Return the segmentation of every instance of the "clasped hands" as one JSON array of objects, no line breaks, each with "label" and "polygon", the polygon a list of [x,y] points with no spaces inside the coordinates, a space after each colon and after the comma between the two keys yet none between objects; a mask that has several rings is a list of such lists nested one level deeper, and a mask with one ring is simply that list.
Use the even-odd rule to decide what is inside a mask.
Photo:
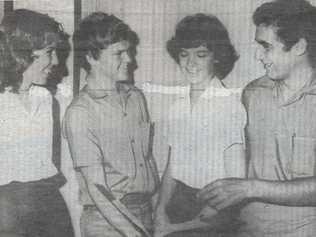
[{"label": "clasped hands", "polygon": [[177,224],[171,224],[165,212],[156,213],[155,218],[155,232],[154,237],[162,237],[174,232],[182,231],[201,228],[213,228],[208,223],[219,211],[224,209],[228,207],[236,205],[248,198],[252,197],[254,186],[252,180],[237,178],[227,178],[225,179],[217,180],[207,185],[203,188],[197,193],[197,197],[201,202],[205,202],[206,206],[202,210],[193,220]]}]

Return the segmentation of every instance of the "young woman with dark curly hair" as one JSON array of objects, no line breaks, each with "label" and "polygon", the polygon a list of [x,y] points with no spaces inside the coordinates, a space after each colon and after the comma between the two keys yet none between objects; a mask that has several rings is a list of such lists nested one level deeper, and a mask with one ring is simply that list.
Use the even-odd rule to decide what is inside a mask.
[{"label": "young woman with dark curly hair", "polygon": [[167,49],[172,58],[178,63],[184,78],[188,83],[187,93],[170,108],[170,116],[168,120],[167,140],[170,146],[170,159],[164,175],[155,217],[156,231],[156,236],[164,236],[172,232],[169,236],[218,236],[229,229],[226,224],[236,224],[233,220],[234,212],[230,210],[220,212],[204,203],[198,201],[195,194],[207,184],[217,179],[227,177],[245,177],[245,162],[243,144],[243,131],[246,121],[246,115],[240,100],[240,93],[236,90],[226,88],[222,81],[231,71],[238,57],[225,27],[216,17],[203,14],[196,14],[184,18],[177,24],[175,36],[167,42]]}]

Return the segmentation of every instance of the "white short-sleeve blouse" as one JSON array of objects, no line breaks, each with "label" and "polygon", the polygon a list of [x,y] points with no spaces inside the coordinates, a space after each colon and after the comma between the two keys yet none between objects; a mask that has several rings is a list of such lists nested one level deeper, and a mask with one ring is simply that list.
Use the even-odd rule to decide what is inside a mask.
[{"label": "white short-sleeve blouse", "polygon": [[240,99],[241,90],[237,89],[226,89],[219,79],[215,78],[210,81],[209,87],[203,93],[196,104],[191,108],[190,104],[189,87],[186,93],[170,107],[166,137],[171,148],[171,155],[170,164],[172,177],[181,181],[193,187],[200,188],[213,181],[220,178],[224,178],[230,176],[225,172],[224,159],[224,151],[234,144],[244,144],[244,129],[246,122],[246,113]]},{"label": "white short-sleeve blouse", "polygon": [[0,185],[4,185],[13,181],[28,182],[50,177],[56,174],[57,170],[52,161],[52,132],[53,128],[52,111],[52,96],[45,88],[33,86],[29,91],[28,97],[30,108],[26,109],[18,95],[8,91],[0,94],[0,109],[1,107],[0,119]]}]

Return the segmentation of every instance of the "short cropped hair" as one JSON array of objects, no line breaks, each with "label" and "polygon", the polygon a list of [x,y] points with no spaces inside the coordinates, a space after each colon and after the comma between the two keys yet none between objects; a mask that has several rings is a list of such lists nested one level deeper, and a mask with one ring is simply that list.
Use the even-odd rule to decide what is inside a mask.
[{"label": "short cropped hair", "polygon": [[300,39],[304,38],[307,42],[307,51],[310,63],[312,67],[316,67],[316,8],[307,1],[305,0],[276,0],[274,1],[265,3],[260,6],[256,10],[253,15],[253,22],[257,27],[261,25],[266,26],[270,26],[275,27],[275,31],[278,38],[284,45],[284,50],[287,51],[291,49]]},{"label": "short cropped hair", "polygon": [[1,60],[6,60],[5,64],[9,67],[6,71],[7,76],[1,77],[0,90],[3,92],[6,87],[12,87],[12,91],[17,92],[23,79],[22,74],[34,60],[33,51],[41,49],[53,44],[57,47],[60,38],[65,38],[67,34],[63,30],[62,25],[47,15],[25,9],[18,9],[5,15],[1,23],[6,39],[6,45],[2,42],[3,47],[7,47],[6,53],[6,57],[1,58]]},{"label": "short cropped hair", "polygon": [[234,47],[231,42],[227,30],[217,17],[200,13],[183,18],[178,24],[177,23],[175,34],[167,43],[167,49],[171,57],[179,64],[179,54],[182,48],[195,48],[203,45],[209,50],[214,53],[215,61],[214,67],[216,76],[220,79],[224,78],[231,72],[238,57]]},{"label": "short cropped hair", "polygon": [[128,41],[131,45],[135,46],[139,43],[139,39],[136,33],[132,31],[130,27],[117,17],[113,15],[109,15],[105,13],[101,12],[94,12],[82,20],[79,26],[78,30],[76,30],[73,37],[74,47],[77,54],[77,58],[80,66],[88,72],[91,70],[91,66],[88,62],[86,58],[87,54],[91,56],[96,60],[98,60],[102,49],[106,49],[110,45],[124,40]]}]

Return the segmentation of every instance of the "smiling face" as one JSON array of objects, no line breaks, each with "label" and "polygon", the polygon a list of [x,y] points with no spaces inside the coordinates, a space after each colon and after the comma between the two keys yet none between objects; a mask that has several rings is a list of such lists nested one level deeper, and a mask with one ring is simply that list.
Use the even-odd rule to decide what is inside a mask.
[{"label": "smiling face", "polygon": [[297,55],[292,48],[285,52],[285,47],[283,43],[279,40],[276,34],[276,28],[272,26],[261,25],[257,27],[256,32],[255,40],[259,45],[256,55],[257,59],[262,63],[266,71],[266,75],[270,78],[274,80],[280,80],[287,79],[296,66],[297,59]]},{"label": "smiling face", "polygon": [[129,79],[128,67],[131,62],[131,59],[129,53],[130,47],[130,43],[127,41],[121,41],[110,45],[105,49],[101,50],[99,58],[95,60],[90,57],[88,60],[91,65],[91,70],[96,74],[96,78],[98,82],[98,86],[101,89],[106,89],[110,86],[112,86],[118,81],[125,81]]},{"label": "smiling face", "polygon": [[186,80],[192,84],[202,84],[208,82],[214,75],[214,54],[204,46],[200,46],[195,48],[184,48],[180,50],[179,57],[179,62],[180,68]]},{"label": "smiling face", "polygon": [[40,73],[42,76],[42,83],[39,82],[39,84],[45,84],[49,74],[51,73],[52,67],[58,64],[58,59],[57,57],[55,48],[50,46],[43,49],[34,51],[33,54],[34,59],[38,66],[39,75]]},{"label": "smiling face", "polygon": [[51,72],[53,66],[57,65],[58,63],[58,59],[56,54],[55,47],[54,45],[51,45],[39,50],[34,50],[32,55],[33,61],[27,68],[24,72],[23,75],[23,79],[22,83],[20,87],[20,90],[26,90],[33,84],[41,85],[45,85],[47,82],[48,77]]}]

